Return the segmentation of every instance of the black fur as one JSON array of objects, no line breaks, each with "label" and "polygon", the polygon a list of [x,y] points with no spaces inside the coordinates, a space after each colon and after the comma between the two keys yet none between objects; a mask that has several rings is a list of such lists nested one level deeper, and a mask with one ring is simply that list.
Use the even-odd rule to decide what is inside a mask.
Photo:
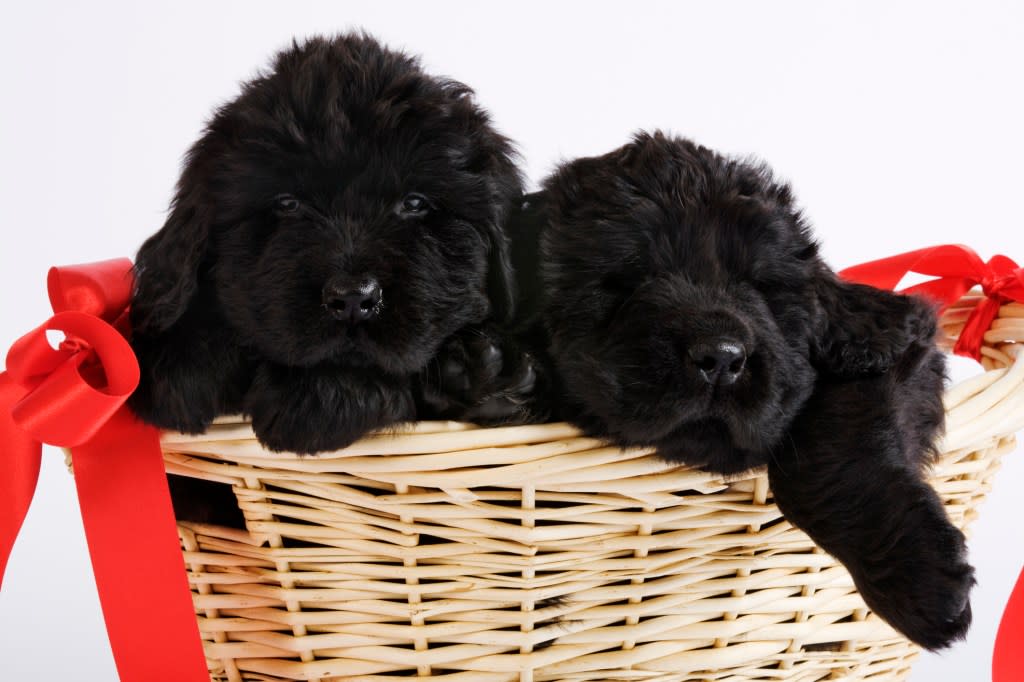
[{"label": "black fur", "polygon": [[419,414],[435,418],[468,421],[486,425],[502,425],[542,421],[542,415],[533,410],[534,397],[544,388],[537,386],[534,357],[514,341],[507,325],[469,326],[449,340],[420,375],[416,392]]},{"label": "black fur", "polygon": [[[692,142],[659,134],[638,134],[630,144],[601,157],[577,159],[560,167],[511,222],[512,239],[535,245],[541,287],[522,286],[520,341],[540,357],[541,383],[556,389],[538,412],[570,420],[588,432],[624,446],[652,446],[668,459],[725,475],[768,464],[779,505],[787,517],[848,566],[869,605],[912,640],[934,649],[963,636],[970,619],[968,596],[973,580],[961,533],[951,525],[923,474],[942,422],[943,356],[934,349],[935,313],[924,301],[840,281],[821,259],[787,185],[775,179],[766,165],[726,158]],[[729,368],[729,382],[717,378],[725,365],[704,366],[706,347],[742,349]],[[530,246],[514,248],[522,280],[530,281]]]},{"label": "black fur", "polygon": [[851,379],[824,375],[790,429],[790,436],[769,463],[768,472],[775,500],[786,517],[847,567],[867,605],[922,647],[936,650],[964,637],[972,619],[969,596],[974,580],[963,534],[950,523],[938,495],[924,479],[924,471],[934,455],[933,440],[943,423],[944,411],[941,400],[945,358],[933,345],[917,342],[901,355],[891,371]]},{"label": "black fur", "polygon": [[[370,430],[417,417],[417,379],[445,341],[467,326],[498,323],[512,315],[513,296],[503,221],[522,187],[509,141],[496,132],[466,85],[425,74],[415,58],[385,48],[365,34],[310,39],[279,52],[269,70],[245,84],[241,95],[218,110],[188,154],[166,224],[141,247],[136,262],[137,283],[132,306],[133,344],[142,368],[142,380],[130,404],[145,421],[170,429],[201,433],[219,413],[250,413],[257,436],[268,448],[308,453],[344,447]],[[332,314],[325,287],[354,290],[373,278],[383,293],[359,324]]]}]

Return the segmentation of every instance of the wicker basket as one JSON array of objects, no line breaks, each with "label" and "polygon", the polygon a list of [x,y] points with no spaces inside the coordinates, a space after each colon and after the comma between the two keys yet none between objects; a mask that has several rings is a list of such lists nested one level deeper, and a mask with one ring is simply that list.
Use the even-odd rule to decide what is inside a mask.
[{"label": "wicker basket", "polygon": [[[212,680],[384,680],[412,676],[480,682],[601,681],[900,679],[907,675],[918,650],[866,609],[845,570],[781,517],[762,471],[729,480],[666,463],[644,450],[620,451],[559,424],[488,429],[453,423],[420,423],[397,433],[370,437],[341,452],[313,457],[272,454],[261,449],[244,421],[226,418],[199,437],[164,434],[167,471],[232,484],[249,532],[181,522],[179,529]],[[1013,433],[1024,424],[1024,362],[1014,363],[1024,349],[1005,342],[1024,339],[1024,305],[1006,305],[985,339],[985,372],[950,389],[946,397],[948,429],[933,480],[957,526],[972,521],[1003,455],[1014,449]],[[945,314],[942,327],[953,337],[978,297],[967,297]]]}]

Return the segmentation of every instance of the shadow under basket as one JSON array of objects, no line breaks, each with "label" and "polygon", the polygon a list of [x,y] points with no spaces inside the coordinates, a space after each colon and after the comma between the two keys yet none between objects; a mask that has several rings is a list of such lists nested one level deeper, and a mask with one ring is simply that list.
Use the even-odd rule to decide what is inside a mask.
[{"label": "shadow under basket", "polygon": [[[918,649],[866,609],[845,569],[780,516],[763,470],[728,479],[666,463],[646,450],[612,448],[563,424],[494,428],[425,421],[390,434],[369,437],[340,452],[309,457],[266,452],[242,419],[222,419],[203,436],[163,435],[167,471],[231,485],[248,531],[184,522],[178,526],[211,677],[213,681],[348,680],[384,681],[404,677],[433,677],[454,682],[610,681],[900,679],[907,676]],[[1003,455],[1015,449],[1013,434],[1024,422],[1024,346],[1024,305],[1006,304],[985,338],[984,372],[949,389],[945,397],[947,429],[932,479],[953,521],[962,528],[973,519]],[[969,295],[942,317],[947,342],[956,336],[979,297]]]}]

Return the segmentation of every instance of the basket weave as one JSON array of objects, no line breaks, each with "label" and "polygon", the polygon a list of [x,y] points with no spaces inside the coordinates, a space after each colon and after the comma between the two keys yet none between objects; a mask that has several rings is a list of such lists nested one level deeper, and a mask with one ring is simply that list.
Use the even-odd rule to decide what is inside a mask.
[{"label": "basket weave", "polygon": [[[369,437],[340,452],[308,458],[265,452],[242,419],[224,419],[202,436],[163,435],[167,471],[232,484],[249,532],[183,522],[179,530],[211,676],[214,681],[389,680],[403,676],[435,677],[453,682],[610,681],[900,679],[907,675],[918,649],[866,609],[845,569],[779,515],[762,470],[729,479],[666,463],[645,450],[609,447],[563,424],[496,428],[424,421],[395,433]],[[985,340],[985,372],[950,389],[945,398],[949,425],[932,479],[953,521],[962,528],[973,519],[1003,455],[1014,449],[1013,433],[1024,424],[1024,365],[1021,347],[1005,342],[1024,339],[1024,305],[1005,305]],[[945,314],[942,328],[954,337],[978,298],[969,296]]]}]

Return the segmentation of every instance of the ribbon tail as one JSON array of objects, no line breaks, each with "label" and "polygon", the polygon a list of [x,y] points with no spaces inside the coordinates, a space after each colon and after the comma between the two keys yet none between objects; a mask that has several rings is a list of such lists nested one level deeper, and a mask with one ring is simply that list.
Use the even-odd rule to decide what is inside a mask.
[{"label": "ribbon tail", "polygon": [[934,251],[933,247],[909,252],[849,267],[839,272],[839,276],[846,280],[869,285],[886,290],[893,290],[906,274],[914,270],[915,266],[928,256]]},{"label": "ribbon tail", "polygon": [[992,682],[1015,682],[1024,679],[1024,623],[1024,570],[1022,570],[1008,603],[998,630],[992,664]]},{"label": "ribbon tail", "polygon": [[41,459],[41,445],[17,426],[11,415],[11,408],[25,394],[25,389],[11,378],[8,373],[4,372],[0,374],[0,440],[4,451],[0,456],[0,480],[4,485],[4,494],[0,496],[0,587],[4,576],[8,560],[31,503],[39,476]]},{"label": "ribbon tail", "polygon": [[969,316],[954,346],[954,353],[980,361],[984,336],[991,326],[993,321],[997,317],[1000,307],[1000,302],[991,298],[986,298],[979,303]]},{"label": "ribbon tail", "polygon": [[985,264],[975,252],[966,246],[951,244],[921,249],[849,267],[839,272],[840,278],[893,291],[906,275],[912,272],[937,278],[902,290],[898,293],[925,295],[940,303],[945,307],[960,299],[972,286],[984,278],[987,271]]},{"label": "ribbon tail", "polygon": [[177,534],[157,430],[138,421],[128,410],[122,407],[90,442],[72,449],[74,472],[83,520],[104,617],[121,682],[208,682],[209,676]]}]

